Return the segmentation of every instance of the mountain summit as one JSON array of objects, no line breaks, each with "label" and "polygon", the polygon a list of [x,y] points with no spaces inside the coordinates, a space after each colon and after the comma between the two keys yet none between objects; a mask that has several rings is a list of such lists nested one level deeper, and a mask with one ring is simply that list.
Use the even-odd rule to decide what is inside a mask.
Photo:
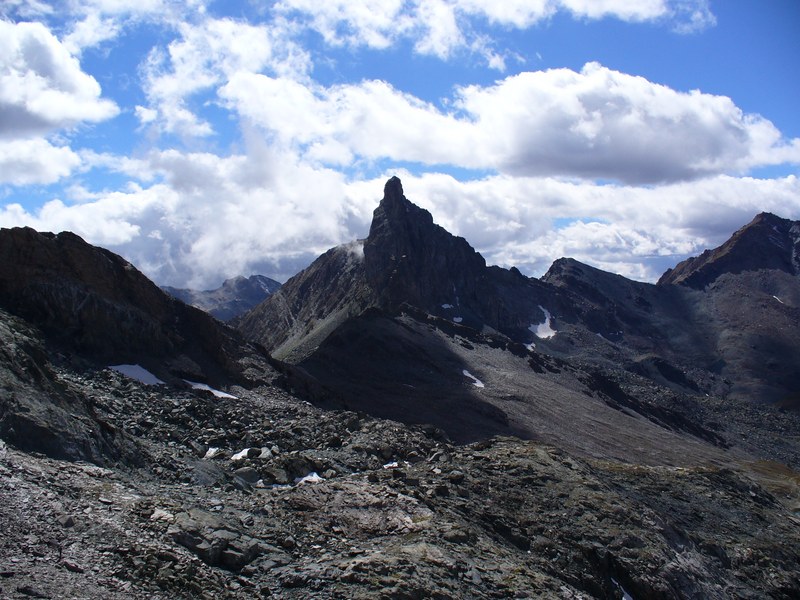
[{"label": "mountain summit", "polygon": [[725,272],[734,274],[762,269],[777,270],[793,275],[800,275],[800,222],[781,218],[773,214],[764,212],[757,215],[751,222],[734,233],[730,239],[718,248],[704,251],[701,255],[687,259],[665,273],[659,280],[658,284],[680,284],[701,289],[715,280]]},{"label": "mountain summit", "polygon": [[305,270],[289,280],[282,288],[242,318],[239,328],[249,338],[264,345],[278,357],[297,363],[307,356],[339,325],[370,307],[392,314],[409,307],[482,331],[485,327],[527,343],[533,339],[529,325],[546,319],[541,304],[546,296],[552,304],[558,294],[537,280],[524,277],[518,271],[487,267],[484,259],[465,239],[453,235],[435,223],[430,213],[409,201],[404,195],[400,178],[392,177],[384,186],[384,195],[374,212],[368,238],[330,249]]},{"label": "mountain summit", "polygon": [[462,238],[454,236],[434,223],[431,213],[406,200],[400,179],[393,176],[385,185],[383,198],[374,213],[369,235],[364,244],[365,279],[375,293],[376,303],[386,308],[398,306],[403,303],[430,310],[443,304],[461,301],[472,303],[477,299],[478,289],[486,264],[484,259]]}]

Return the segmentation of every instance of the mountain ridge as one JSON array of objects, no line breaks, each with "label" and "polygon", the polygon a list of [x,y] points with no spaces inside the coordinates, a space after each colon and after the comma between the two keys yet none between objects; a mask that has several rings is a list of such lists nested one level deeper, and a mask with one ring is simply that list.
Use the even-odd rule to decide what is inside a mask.
[{"label": "mountain ridge", "polygon": [[737,273],[762,269],[782,270],[792,275],[800,275],[800,222],[782,218],[770,213],[763,212],[756,215],[752,221],[738,230],[723,244],[717,248],[705,250],[701,255],[687,259],[664,273],[657,284],[681,284],[702,289],[724,273]]},{"label": "mountain ridge", "polygon": [[[656,285],[633,281],[567,258],[556,260],[542,279],[527,278],[514,269],[490,268],[465,239],[453,236],[434,223],[430,214],[405,198],[399,178],[388,179],[365,242],[363,262],[357,252],[347,265],[332,258],[347,256],[344,246],[330,251],[287,283],[283,292],[269,299],[242,318],[242,331],[284,359],[299,364],[315,363],[314,376],[326,379],[324,361],[310,359],[315,352],[327,352],[326,339],[347,322],[372,306],[392,319],[414,308],[433,317],[531,347],[552,356],[634,373],[680,393],[730,395],[758,402],[783,402],[800,394],[800,364],[789,336],[798,326],[796,311],[797,277],[791,274],[791,250],[800,224],[768,214],[759,215],[721,247],[679,264]],[[731,297],[744,294],[767,309],[751,307],[764,315],[753,334]],[[691,283],[699,279],[691,273],[711,273],[720,284],[704,291]],[[779,287],[784,297],[767,292],[772,284],[754,282],[752,269],[767,267],[765,278]],[[768,330],[776,341],[769,346],[782,347],[766,361],[759,359]],[[536,333],[544,322],[555,334],[542,338]],[[349,382],[339,381],[338,386],[355,385],[356,374],[352,372]],[[747,253],[750,246],[761,249],[756,257]],[[771,318],[781,327],[766,325]],[[328,298],[336,299],[335,307],[329,306]],[[741,254],[746,260],[730,262]]]},{"label": "mountain ridge", "polygon": [[161,286],[162,290],[185,303],[200,309],[223,321],[228,322],[248,311],[280,288],[280,283],[268,277],[256,274],[248,277],[240,276],[227,279],[217,288],[206,290],[199,290]]}]

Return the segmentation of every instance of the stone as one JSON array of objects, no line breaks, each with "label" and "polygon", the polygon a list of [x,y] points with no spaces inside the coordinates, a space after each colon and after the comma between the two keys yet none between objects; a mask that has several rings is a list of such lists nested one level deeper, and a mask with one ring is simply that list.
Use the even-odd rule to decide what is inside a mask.
[{"label": "stone", "polygon": [[234,470],[234,476],[242,480],[251,485],[255,484],[261,477],[260,473],[255,469],[251,467],[242,467]]},{"label": "stone", "polygon": [[56,519],[59,525],[65,528],[70,528],[75,525],[75,521],[72,515],[62,515]]}]

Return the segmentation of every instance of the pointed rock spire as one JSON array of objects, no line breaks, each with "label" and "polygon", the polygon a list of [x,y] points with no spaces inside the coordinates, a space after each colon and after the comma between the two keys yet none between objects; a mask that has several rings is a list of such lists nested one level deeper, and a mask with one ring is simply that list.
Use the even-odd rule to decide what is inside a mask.
[{"label": "pointed rock spire", "polygon": [[381,297],[381,303],[393,306],[405,302],[424,308],[452,301],[456,295],[468,296],[485,266],[485,260],[462,238],[454,236],[433,222],[432,214],[405,199],[400,178],[392,177],[385,185],[383,198],[374,212],[370,233],[364,247],[366,277],[370,285]]}]

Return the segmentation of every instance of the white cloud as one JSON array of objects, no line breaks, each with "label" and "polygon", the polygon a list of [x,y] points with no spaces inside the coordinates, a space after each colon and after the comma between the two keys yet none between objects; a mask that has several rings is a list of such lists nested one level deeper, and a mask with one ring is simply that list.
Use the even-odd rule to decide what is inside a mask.
[{"label": "white cloud", "polygon": [[746,115],[728,98],[694,91],[683,93],[638,77],[611,70],[590,62],[579,72],[563,69],[523,73],[506,79],[489,88],[470,86],[461,90],[459,104],[474,120],[483,137],[487,163],[503,171],[520,175],[563,175],[590,178],[607,178],[630,182],[653,182],[689,179],[725,172],[744,171],[755,166],[785,161],[800,162],[797,139],[785,143],[772,124],[756,115]]},{"label": "white cloud", "polygon": [[[122,254],[159,283],[213,287],[232,274],[260,272],[286,279],[331,246],[367,233],[364,228],[373,207],[361,205],[348,196],[342,175],[332,170],[311,168],[283,155],[278,155],[253,137],[248,154],[223,158],[207,153],[155,152],[128,169],[133,172],[148,172],[156,181],[145,188],[131,183],[126,191],[96,192],[78,189],[79,202],[72,204],[53,199],[37,211],[26,211],[17,204],[0,209],[0,226],[30,225],[36,229],[54,231],[69,230]],[[95,156],[88,159],[98,165],[107,157]]]},{"label": "white cloud", "polygon": [[388,158],[426,163],[451,163],[463,158],[463,145],[470,143],[471,126],[439,112],[435,107],[412,96],[398,91],[384,81],[366,81],[360,84],[336,86],[328,88],[285,79],[253,74],[239,74],[220,90],[220,96],[247,119],[267,129],[285,145],[298,147],[311,146],[317,156],[324,156],[323,150],[340,155],[351,154],[370,159]]},{"label": "white cloud", "polygon": [[415,44],[415,50],[419,53],[425,55],[432,55],[445,60],[455,49],[465,45],[465,38],[458,24],[455,9],[450,3],[444,0],[429,0],[419,3],[415,17],[419,24],[420,34]]},{"label": "white cloud", "polygon": [[729,98],[696,92],[685,93],[591,63],[579,72],[566,69],[526,72],[503,79],[490,87],[470,86],[458,90],[455,100],[448,103],[460,112],[447,113],[380,80],[326,87],[307,82],[250,73],[237,73],[219,91],[220,97],[242,116],[263,127],[286,146],[313,149],[312,157],[339,165],[350,157],[412,161],[430,165],[444,164],[477,169],[489,169],[520,176],[566,176],[590,179],[599,178],[634,183],[667,182],[694,179],[722,173],[742,173],[756,166],[800,162],[800,140],[785,140],[770,122],[756,115],[745,115]]},{"label": "white cloud", "polygon": [[171,42],[165,51],[157,48],[152,51],[143,67],[144,85],[150,106],[137,108],[137,115],[147,123],[157,122],[162,130],[188,136],[206,136],[214,133],[211,124],[193,111],[188,104],[192,97],[204,91],[212,90],[240,72],[253,73],[269,68],[271,72],[294,76],[303,75],[309,67],[309,59],[305,52],[286,38],[285,29],[244,23],[229,19],[206,19],[199,26],[185,23],[180,26],[181,37]]},{"label": "white cloud", "polygon": [[721,244],[737,229],[751,220],[758,212],[769,211],[786,218],[800,219],[800,180],[793,176],[771,180],[718,176],[701,180],[654,187],[604,185],[547,178],[526,178],[501,175],[463,183],[443,173],[416,177],[403,173],[402,178],[406,196],[431,211],[436,221],[450,231],[465,238],[483,254],[489,264],[516,266],[527,274],[542,275],[556,258],[567,256],[607,270],[642,280],[655,280],[668,268],[687,256]]},{"label": "white cloud", "polygon": [[[121,253],[159,283],[202,288],[213,287],[229,276],[259,272],[285,280],[331,246],[365,236],[388,174],[376,179],[348,182],[340,172],[308,164],[266,145],[254,132],[249,132],[247,153],[223,158],[212,154],[160,151],[118,167],[120,172],[151,181],[145,186],[130,183],[125,191],[109,192],[74,188],[74,205],[57,199],[34,212],[13,204],[0,210],[0,226],[29,225],[42,230],[70,230]],[[492,265],[517,266],[526,274],[541,275],[557,257],[567,256],[638,279],[653,280],[683,257],[719,244],[762,209],[800,220],[800,182],[796,177],[768,180],[722,176],[656,187],[608,185],[543,177],[492,176],[463,182],[437,172],[421,176],[400,172],[407,198],[431,211],[436,222],[471,242]],[[113,157],[86,155],[83,160],[92,165],[111,164]]]},{"label": "white cloud", "polygon": [[63,177],[70,175],[81,163],[80,157],[68,147],[53,145],[41,138],[0,141],[0,183],[10,184],[19,186],[31,184],[45,184],[52,183]]},{"label": "white cloud", "polygon": [[95,12],[87,15],[84,19],[75,24],[69,34],[65,36],[63,41],[64,45],[72,54],[79,55],[84,48],[92,47],[96,46],[105,41],[111,40],[115,38],[119,35],[121,29],[121,25],[117,19],[111,18],[104,18]]},{"label": "white cloud", "polygon": [[325,2],[314,0],[284,0],[275,4],[274,9],[279,13],[293,16],[304,15],[308,17],[308,26],[320,33],[328,44],[337,45],[365,46],[377,49],[387,48],[413,26],[414,16],[404,12],[405,0],[387,0],[380,2],[366,2],[362,0],[332,0]]},{"label": "white cloud", "polygon": [[565,11],[580,19],[614,18],[630,22],[666,22],[678,33],[692,33],[714,25],[716,20],[708,7],[707,0],[543,0],[393,0],[378,3],[365,0],[335,0],[324,2],[313,0],[283,0],[275,5],[275,11],[318,32],[329,45],[384,49],[405,39],[412,39],[417,53],[446,59],[458,50],[475,49],[497,68],[497,58],[503,54],[479,52],[485,45],[477,42],[480,21],[487,21],[496,26],[526,29],[553,16],[560,11]]},{"label": "white cloud", "polygon": [[93,77],[82,71],[79,63],[43,24],[35,23],[24,23],[14,24],[0,20],[0,132],[5,138],[46,133],[55,129],[70,127],[82,121],[99,122],[115,116],[119,111],[113,102],[101,98],[101,88]]}]

